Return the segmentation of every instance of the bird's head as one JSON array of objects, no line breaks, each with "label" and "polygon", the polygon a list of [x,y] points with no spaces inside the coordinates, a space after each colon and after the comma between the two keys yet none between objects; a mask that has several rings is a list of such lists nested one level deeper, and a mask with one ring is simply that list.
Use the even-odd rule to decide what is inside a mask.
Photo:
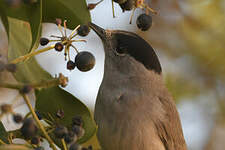
[{"label": "bird's head", "polygon": [[[119,30],[105,30],[98,26],[92,23],[89,23],[90,28],[94,30],[96,33],[101,39],[104,45],[104,48],[106,56],[106,62],[109,56],[110,57],[119,58],[115,60],[121,60],[121,59],[129,57],[134,58],[134,60],[138,63],[143,64],[146,69],[151,70],[159,74],[161,74],[162,71],[160,63],[158,58],[153,48],[146,41],[136,34],[135,33]],[[128,57],[123,57],[126,56]]]}]

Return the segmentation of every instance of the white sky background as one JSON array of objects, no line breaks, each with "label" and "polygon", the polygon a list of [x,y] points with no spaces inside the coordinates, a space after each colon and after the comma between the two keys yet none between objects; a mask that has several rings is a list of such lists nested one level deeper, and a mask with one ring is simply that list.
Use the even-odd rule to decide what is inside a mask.
[{"label": "white sky background", "polygon": [[[102,44],[100,40],[92,30],[86,38],[80,37],[79,38],[87,40],[87,43],[76,43],[75,45],[79,51],[89,51],[95,55],[96,61],[96,65],[91,71],[83,73],[76,69],[72,71],[68,71],[66,68],[66,62],[64,59],[64,54],[54,51],[54,50],[46,52],[36,56],[38,63],[53,76],[58,73],[62,73],[69,78],[69,83],[65,90],[69,92],[78,98],[84,103],[91,109],[93,110],[99,86],[100,86],[103,75],[104,59],[104,53]],[[212,127],[213,123],[212,118],[212,114],[208,113],[208,105],[203,102],[206,102],[200,99],[206,99],[207,96],[203,97],[199,97],[200,102],[187,100],[178,105],[178,109],[180,113],[184,131],[185,138],[189,147],[193,150],[199,150],[203,147],[203,143],[207,140],[208,130]],[[131,12],[122,13],[120,7],[115,3],[115,10],[116,18],[112,18],[111,0],[105,0],[93,10],[91,12],[92,22],[106,29],[118,29],[123,30],[132,31],[136,30],[136,23],[135,23],[137,15],[134,15],[132,25],[129,24],[129,20]],[[60,35],[56,25],[54,24],[48,24],[44,23],[43,28],[42,37],[50,37],[50,35]],[[164,73],[174,69],[176,64],[163,59],[162,64]],[[0,102],[5,101],[7,96],[5,89],[4,92],[0,91]],[[71,58],[74,58],[76,54],[72,48],[71,51]],[[12,95],[17,93],[9,90],[8,95],[10,95],[10,100]],[[22,110],[24,111],[26,106],[24,106],[19,108],[18,112]],[[88,0],[88,2],[95,2],[92,0]],[[68,30],[68,33],[72,32]],[[149,33],[152,31],[150,29]],[[5,118],[5,122],[7,122]]]}]

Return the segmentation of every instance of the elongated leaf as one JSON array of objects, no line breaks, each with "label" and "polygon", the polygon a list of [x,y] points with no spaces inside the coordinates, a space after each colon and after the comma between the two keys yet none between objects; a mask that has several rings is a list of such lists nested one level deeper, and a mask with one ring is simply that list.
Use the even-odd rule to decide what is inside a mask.
[{"label": "elongated leaf", "polygon": [[85,0],[44,0],[43,3],[43,21],[46,22],[55,22],[56,17],[57,18],[66,19],[67,21],[68,28],[72,29],[76,27],[76,26],[80,24],[84,24],[90,21],[90,14],[87,8],[87,5]]},{"label": "elongated leaf", "polygon": [[47,118],[51,120],[51,119],[47,113],[43,113],[43,112],[47,112],[51,114],[52,117],[56,120],[57,120],[56,114],[59,109],[63,110],[64,112],[65,117],[59,120],[59,123],[63,123],[62,124],[67,126],[71,126],[72,122],[72,118],[77,115],[82,117],[84,124],[85,133],[84,136],[78,141],[81,143],[85,142],[94,135],[95,131],[95,124],[88,109],[87,107],[72,95],[69,93],[60,89],[61,88],[58,87],[54,88],[43,89],[40,91],[36,91],[36,96],[37,100],[36,105],[36,109],[42,113]]},{"label": "elongated leaf", "polygon": [[8,134],[5,129],[1,121],[0,122],[0,139],[6,143],[8,143],[7,136],[8,138]]}]

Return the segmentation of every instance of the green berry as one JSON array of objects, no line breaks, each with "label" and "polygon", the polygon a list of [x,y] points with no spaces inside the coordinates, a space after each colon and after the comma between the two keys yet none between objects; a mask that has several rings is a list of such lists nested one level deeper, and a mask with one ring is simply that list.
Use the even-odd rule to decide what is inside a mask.
[{"label": "green berry", "polygon": [[23,121],[23,117],[19,114],[13,114],[13,121],[16,123],[21,123]]},{"label": "green berry", "polygon": [[44,46],[48,44],[49,43],[49,39],[45,38],[40,38],[40,45]]},{"label": "green berry", "polygon": [[75,63],[77,67],[80,71],[85,72],[90,70],[94,67],[95,63],[95,58],[90,52],[84,51],[79,53],[78,53],[75,58]]},{"label": "green berry", "polygon": [[87,36],[90,31],[89,27],[86,25],[81,25],[78,29],[77,31],[78,35],[83,36]]},{"label": "green berry", "polygon": [[59,43],[56,43],[54,48],[55,48],[56,51],[61,52],[63,50],[64,46],[62,43],[58,42]]},{"label": "green berry", "polygon": [[25,139],[29,139],[35,136],[36,136],[38,129],[36,125],[35,124],[34,120],[32,118],[28,118],[26,119],[25,119],[23,124],[20,130],[22,134],[25,138]]},{"label": "green berry", "polygon": [[69,70],[73,70],[75,67],[76,66],[74,62],[70,60],[67,62],[67,69]]},{"label": "green berry", "polygon": [[152,17],[149,15],[145,14],[141,14],[137,19],[136,21],[137,27],[143,31],[147,31],[152,25]]},{"label": "green berry", "polygon": [[68,135],[68,130],[65,126],[59,125],[55,128],[54,133],[55,137],[61,139],[65,137],[66,135],[67,133]]}]

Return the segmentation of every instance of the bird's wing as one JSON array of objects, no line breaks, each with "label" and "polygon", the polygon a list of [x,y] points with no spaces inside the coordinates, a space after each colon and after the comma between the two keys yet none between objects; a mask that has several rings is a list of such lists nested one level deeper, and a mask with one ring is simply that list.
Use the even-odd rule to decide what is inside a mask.
[{"label": "bird's wing", "polygon": [[186,144],[183,135],[183,133],[180,120],[179,115],[176,108],[175,104],[172,99],[171,97],[167,97],[167,99],[160,97],[158,97],[159,100],[162,104],[163,108],[165,111],[164,117],[159,119],[154,120],[154,122],[158,135],[160,138],[165,147],[166,150],[186,150]]}]

